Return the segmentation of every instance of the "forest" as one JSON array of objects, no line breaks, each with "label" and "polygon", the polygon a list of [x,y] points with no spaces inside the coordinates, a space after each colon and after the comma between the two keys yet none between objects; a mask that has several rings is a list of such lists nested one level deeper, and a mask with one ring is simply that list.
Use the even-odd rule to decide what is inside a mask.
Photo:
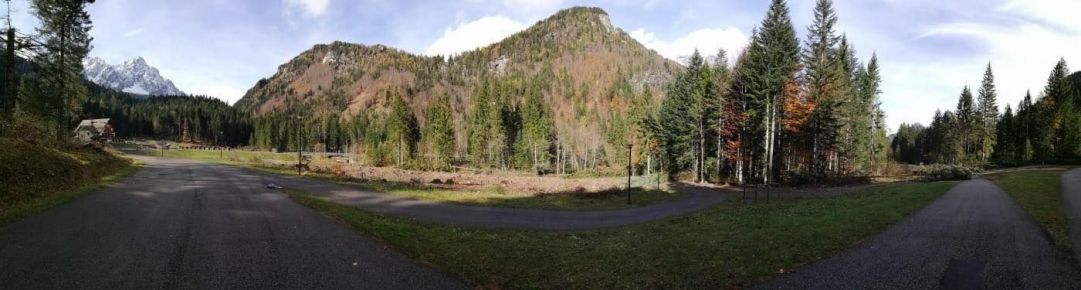
[{"label": "forest", "polygon": [[1070,74],[1065,60],[1060,60],[1051,71],[1044,89],[1035,100],[1029,91],[1015,108],[1007,104],[1003,114],[999,110],[992,66],[988,65],[975,98],[970,88],[964,87],[959,97],[956,109],[952,111],[937,112],[929,126],[918,124],[901,124],[891,145],[891,151],[897,161],[912,164],[924,164],[937,163],[973,166],[1017,166],[1037,164],[1075,164],[1081,161],[1081,80],[1081,73]]},{"label": "forest", "polygon": [[[844,33],[835,30],[838,18],[830,0],[818,0],[805,39],[799,40],[785,0],[774,0],[746,48],[729,63],[728,51],[718,51],[710,62],[697,50],[660,93],[617,72],[610,87],[577,87],[567,82],[566,71],[553,71],[549,62],[535,73],[512,72],[499,75],[485,75],[467,86],[472,100],[464,103],[460,91],[448,89],[417,106],[411,101],[417,92],[415,87],[387,87],[376,96],[378,105],[347,115],[345,92],[336,88],[314,97],[332,100],[328,107],[287,97],[278,109],[255,115],[254,104],[233,105],[207,96],[135,96],[94,85],[81,78],[81,59],[88,53],[90,23],[84,11],[72,18],[44,14],[41,34],[34,38],[7,31],[1,110],[5,118],[46,122],[59,139],[80,118],[112,118],[119,135],[250,148],[256,150],[350,152],[365,165],[448,171],[460,167],[530,171],[539,174],[620,174],[629,168],[636,174],[666,174],[671,178],[703,182],[774,183],[793,184],[880,176],[891,163],[952,164],[979,167],[1075,162],[1081,154],[1081,74],[1070,74],[1064,60],[1055,66],[1042,93],[1000,113],[990,63],[976,92],[965,86],[954,111],[938,112],[930,125],[904,124],[890,138],[881,106],[881,74],[876,55],[862,62]],[[579,138],[583,131],[559,126],[559,118],[570,118],[596,128],[599,134]],[[603,112],[592,112],[583,99],[599,91]],[[554,107],[567,102],[572,104],[569,114]],[[443,84],[433,79],[424,82],[428,88]],[[519,34],[514,43],[533,43]],[[269,85],[262,79],[253,91]],[[367,47],[361,51],[374,54],[377,48]]]}]

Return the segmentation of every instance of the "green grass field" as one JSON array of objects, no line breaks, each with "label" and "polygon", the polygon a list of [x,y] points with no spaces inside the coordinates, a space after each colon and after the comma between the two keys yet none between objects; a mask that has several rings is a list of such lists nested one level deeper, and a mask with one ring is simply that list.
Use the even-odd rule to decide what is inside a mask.
[{"label": "green grass field", "polygon": [[932,201],[953,186],[956,182],[878,184],[851,196],[741,205],[729,203],[688,216],[602,230],[566,231],[492,230],[447,226],[370,213],[351,207],[328,202],[294,190],[289,191],[290,197],[300,203],[316,209],[420,261],[458,275],[476,286],[492,288],[734,288],[745,287],[801,265],[829,256],[879,232]]},{"label": "green grass field", "polygon": [[1055,247],[1068,253],[1072,251],[1071,241],[1068,232],[1069,222],[1063,207],[1061,192],[1061,176],[1064,170],[1025,170],[1004,173],[987,176],[1012,196],[1043,228],[1049,235]]},{"label": "green grass field", "polygon": [[[592,194],[582,195],[566,194],[539,196],[529,193],[509,191],[499,186],[490,186],[475,190],[454,189],[397,182],[365,181],[319,172],[304,172],[305,177],[344,184],[363,190],[376,191],[421,200],[428,200],[467,205],[498,207],[529,208],[571,210],[611,210],[645,206],[675,200],[685,195],[675,191],[636,189],[632,192],[632,204],[627,204],[625,195],[619,191],[608,194]],[[266,166],[263,160],[296,161],[296,155],[285,153],[238,151],[227,151],[223,152],[202,150],[165,150],[165,157],[208,161],[252,168],[283,175],[296,175],[295,168]],[[153,156],[160,156],[160,152],[147,152],[142,153]]]},{"label": "green grass field", "polygon": [[90,148],[70,148],[58,149],[39,146],[15,139],[0,138],[0,164],[0,182],[3,186],[0,190],[0,226],[43,211],[94,191],[131,174],[139,167],[130,160]]}]

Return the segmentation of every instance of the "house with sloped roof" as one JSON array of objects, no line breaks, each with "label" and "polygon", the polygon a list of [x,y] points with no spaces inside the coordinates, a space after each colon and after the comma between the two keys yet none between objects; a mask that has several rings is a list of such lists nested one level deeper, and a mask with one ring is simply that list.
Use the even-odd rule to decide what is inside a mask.
[{"label": "house with sloped roof", "polygon": [[82,120],[74,130],[73,133],[76,140],[83,142],[101,141],[108,142],[115,138],[115,132],[113,128],[110,124],[110,119],[106,118],[102,119],[90,119]]}]

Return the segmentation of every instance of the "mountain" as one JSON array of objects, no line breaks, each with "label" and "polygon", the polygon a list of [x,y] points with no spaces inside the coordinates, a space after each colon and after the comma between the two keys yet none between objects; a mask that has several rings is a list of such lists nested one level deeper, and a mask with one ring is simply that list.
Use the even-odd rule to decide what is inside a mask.
[{"label": "mountain", "polygon": [[162,77],[157,69],[147,64],[143,58],[139,57],[127,61],[119,65],[110,65],[100,58],[88,57],[84,61],[84,74],[88,80],[100,85],[125,92],[140,95],[179,95],[183,94],[171,81]]},{"label": "mountain", "polygon": [[[627,113],[635,102],[658,105],[665,87],[683,67],[679,64],[667,59],[642,45],[621,29],[613,26],[607,13],[599,8],[576,7],[563,10],[499,42],[455,56],[424,56],[381,45],[367,45],[338,42],[316,45],[281,66],[273,76],[259,81],[234,105],[256,117],[301,114],[317,118],[338,117],[343,123],[359,116],[382,118],[387,110],[387,91],[399,91],[417,116],[420,127],[424,127],[428,103],[435,97],[445,94],[450,96],[458,153],[466,147],[466,116],[476,91],[490,87],[505,94],[510,103],[521,104],[527,89],[538,88],[551,111],[557,143],[583,156],[618,149],[609,138],[625,138],[625,134],[612,134],[616,124],[629,124]],[[641,96],[649,100],[636,100]]]}]

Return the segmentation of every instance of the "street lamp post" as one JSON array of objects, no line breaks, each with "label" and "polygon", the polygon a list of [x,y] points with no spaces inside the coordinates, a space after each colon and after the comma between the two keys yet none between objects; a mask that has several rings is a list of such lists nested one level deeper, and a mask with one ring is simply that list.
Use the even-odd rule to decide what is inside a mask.
[{"label": "street lamp post", "polygon": [[302,150],[301,131],[300,127],[302,126],[302,122],[303,116],[296,116],[297,122],[297,147],[298,155],[297,168],[298,176],[302,174]]},{"label": "street lamp post", "polygon": [[219,149],[219,159],[223,159],[223,154],[224,148],[222,143],[224,143],[222,139],[224,139],[224,133],[223,131],[219,131],[218,133],[219,139],[218,145]]},{"label": "street lamp post", "polygon": [[627,199],[627,204],[631,204],[631,190],[632,192],[631,183],[631,178],[633,174],[632,153],[633,143],[627,143],[628,154],[627,167],[628,172],[627,177],[627,193],[626,191]]}]

